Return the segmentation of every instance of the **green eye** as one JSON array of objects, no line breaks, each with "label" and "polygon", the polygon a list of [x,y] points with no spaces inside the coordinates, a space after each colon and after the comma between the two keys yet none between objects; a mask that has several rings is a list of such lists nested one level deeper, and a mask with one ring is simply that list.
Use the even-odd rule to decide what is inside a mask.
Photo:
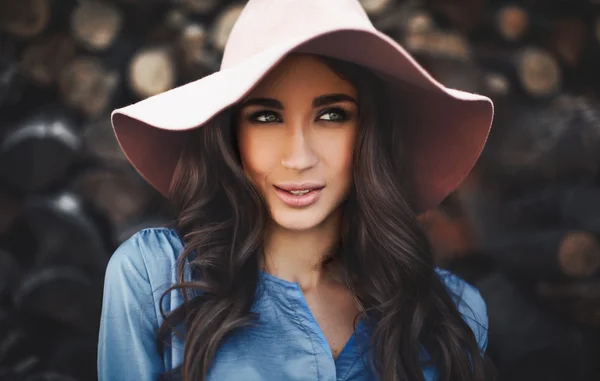
[{"label": "green eye", "polygon": [[273,123],[279,121],[278,117],[275,113],[269,112],[261,112],[263,113],[256,114],[254,118],[255,119],[259,122],[264,123]]},{"label": "green eye", "polygon": [[336,122],[339,121],[343,121],[347,119],[347,117],[345,111],[340,109],[333,109],[327,111],[322,114],[320,118],[323,120]]}]

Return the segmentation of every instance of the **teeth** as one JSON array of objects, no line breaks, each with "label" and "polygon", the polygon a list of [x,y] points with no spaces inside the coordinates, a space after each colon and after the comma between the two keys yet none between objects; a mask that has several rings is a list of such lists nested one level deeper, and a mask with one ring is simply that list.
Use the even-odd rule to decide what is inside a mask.
[{"label": "teeth", "polygon": [[310,192],[310,190],[292,190],[294,191],[290,191],[288,192],[294,195],[302,195],[306,194]]}]

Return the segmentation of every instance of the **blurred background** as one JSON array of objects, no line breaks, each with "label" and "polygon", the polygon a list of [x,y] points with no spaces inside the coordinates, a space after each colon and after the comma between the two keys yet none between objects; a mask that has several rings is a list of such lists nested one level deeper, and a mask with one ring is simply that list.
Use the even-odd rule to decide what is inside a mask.
[{"label": "blurred background", "polygon": [[[489,141],[476,167],[460,188],[437,208],[419,217],[432,238],[438,265],[450,269],[478,287],[487,303],[490,323],[488,351],[503,381],[532,380],[599,381],[600,373],[600,0],[361,0],[376,26],[406,47],[437,78],[448,86],[489,95],[496,102],[496,117]],[[162,198],[144,183],[123,157],[112,133],[109,117],[111,109],[145,98],[217,71],[226,39],[245,2],[215,0],[0,0],[0,380],[92,381],[96,379],[96,349],[105,265],[116,247],[141,228],[162,225],[173,219]]]}]

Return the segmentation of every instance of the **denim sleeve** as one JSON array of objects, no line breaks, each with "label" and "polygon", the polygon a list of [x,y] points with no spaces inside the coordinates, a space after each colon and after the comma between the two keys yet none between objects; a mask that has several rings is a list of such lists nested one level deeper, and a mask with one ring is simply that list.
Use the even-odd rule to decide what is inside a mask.
[{"label": "denim sleeve", "polygon": [[156,346],[156,333],[158,323],[151,286],[148,278],[148,274],[142,251],[143,246],[138,233],[122,244],[112,256],[106,269],[99,336],[97,365],[99,381],[154,381],[164,370],[163,362]]},{"label": "denim sleeve", "polygon": [[446,270],[438,269],[436,270],[446,285],[450,293],[453,297],[459,311],[473,332],[482,353],[487,349],[488,339],[488,322],[487,307],[485,302],[480,293],[476,288],[459,277]]}]

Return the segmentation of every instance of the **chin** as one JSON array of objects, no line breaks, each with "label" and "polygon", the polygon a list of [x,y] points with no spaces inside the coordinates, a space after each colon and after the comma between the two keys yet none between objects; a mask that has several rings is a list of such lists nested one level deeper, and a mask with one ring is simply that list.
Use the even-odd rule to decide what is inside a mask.
[{"label": "chin", "polygon": [[288,211],[276,211],[272,214],[272,218],[275,224],[280,227],[287,230],[300,231],[310,230],[322,224],[326,218],[326,215],[323,215],[317,211],[301,210],[303,211],[293,210]]}]

